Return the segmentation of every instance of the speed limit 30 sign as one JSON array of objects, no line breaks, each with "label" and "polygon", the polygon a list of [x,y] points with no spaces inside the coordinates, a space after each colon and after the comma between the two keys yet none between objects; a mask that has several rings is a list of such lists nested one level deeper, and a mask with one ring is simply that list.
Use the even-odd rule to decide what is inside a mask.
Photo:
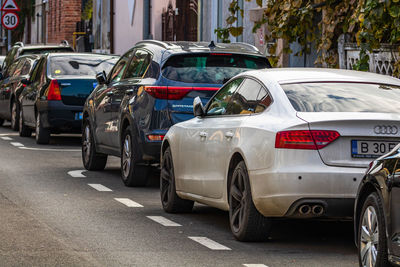
[{"label": "speed limit 30 sign", "polygon": [[19,17],[16,13],[12,12],[8,12],[3,15],[1,20],[3,27],[9,30],[13,30],[14,29],[18,26],[19,22]]}]

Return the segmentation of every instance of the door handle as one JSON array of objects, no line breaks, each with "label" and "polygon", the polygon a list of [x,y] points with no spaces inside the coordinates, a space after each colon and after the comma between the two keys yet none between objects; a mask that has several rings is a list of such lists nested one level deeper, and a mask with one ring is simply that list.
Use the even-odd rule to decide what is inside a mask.
[{"label": "door handle", "polygon": [[134,89],[129,89],[125,91],[125,94],[128,95],[133,95],[134,93]]},{"label": "door handle", "polygon": [[225,133],[225,137],[229,139],[234,137],[234,133],[231,131],[229,131]]},{"label": "door handle", "polygon": [[113,96],[114,94],[114,92],[110,91],[105,94],[108,96]]},{"label": "door handle", "polygon": [[207,137],[207,132],[201,132],[200,131],[199,136],[203,138]]}]

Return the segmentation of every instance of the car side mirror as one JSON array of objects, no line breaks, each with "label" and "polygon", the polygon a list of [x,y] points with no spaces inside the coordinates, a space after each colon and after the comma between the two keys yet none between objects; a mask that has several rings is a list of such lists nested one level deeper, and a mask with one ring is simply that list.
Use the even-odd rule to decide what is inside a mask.
[{"label": "car side mirror", "polygon": [[99,85],[107,84],[106,83],[106,76],[104,71],[102,72],[101,72],[96,75],[96,79]]},{"label": "car side mirror", "polygon": [[205,115],[205,113],[203,105],[201,100],[200,97],[197,96],[194,100],[193,103],[193,112],[195,117],[201,116],[199,117],[201,117]]},{"label": "car side mirror", "polygon": [[31,81],[27,79],[23,79],[22,78],[21,83],[26,86],[31,84]]}]

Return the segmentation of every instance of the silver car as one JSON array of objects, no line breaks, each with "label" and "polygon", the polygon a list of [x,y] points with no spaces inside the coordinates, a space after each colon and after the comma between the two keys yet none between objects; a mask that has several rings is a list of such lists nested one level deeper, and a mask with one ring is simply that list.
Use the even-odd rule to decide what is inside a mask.
[{"label": "silver car", "polygon": [[195,201],[229,211],[230,225],[235,238],[242,241],[253,241],[266,239],[270,231],[271,217],[301,218],[351,218],[357,188],[371,160],[388,152],[400,141],[400,80],[391,77],[369,73],[343,70],[321,69],[272,69],[246,72],[233,78],[214,95],[204,108],[198,98],[194,104],[195,118],[173,126],[166,135],[162,147],[161,198],[165,212],[187,212],[191,210]]}]

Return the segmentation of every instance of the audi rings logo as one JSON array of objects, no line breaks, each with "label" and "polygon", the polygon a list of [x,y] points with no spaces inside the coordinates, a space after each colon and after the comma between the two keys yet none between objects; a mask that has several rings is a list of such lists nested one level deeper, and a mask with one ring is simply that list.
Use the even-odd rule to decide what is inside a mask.
[{"label": "audi rings logo", "polygon": [[374,127],[374,133],[377,134],[387,134],[396,135],[398,132],[398,127],[394,125],[378,125]]}]

